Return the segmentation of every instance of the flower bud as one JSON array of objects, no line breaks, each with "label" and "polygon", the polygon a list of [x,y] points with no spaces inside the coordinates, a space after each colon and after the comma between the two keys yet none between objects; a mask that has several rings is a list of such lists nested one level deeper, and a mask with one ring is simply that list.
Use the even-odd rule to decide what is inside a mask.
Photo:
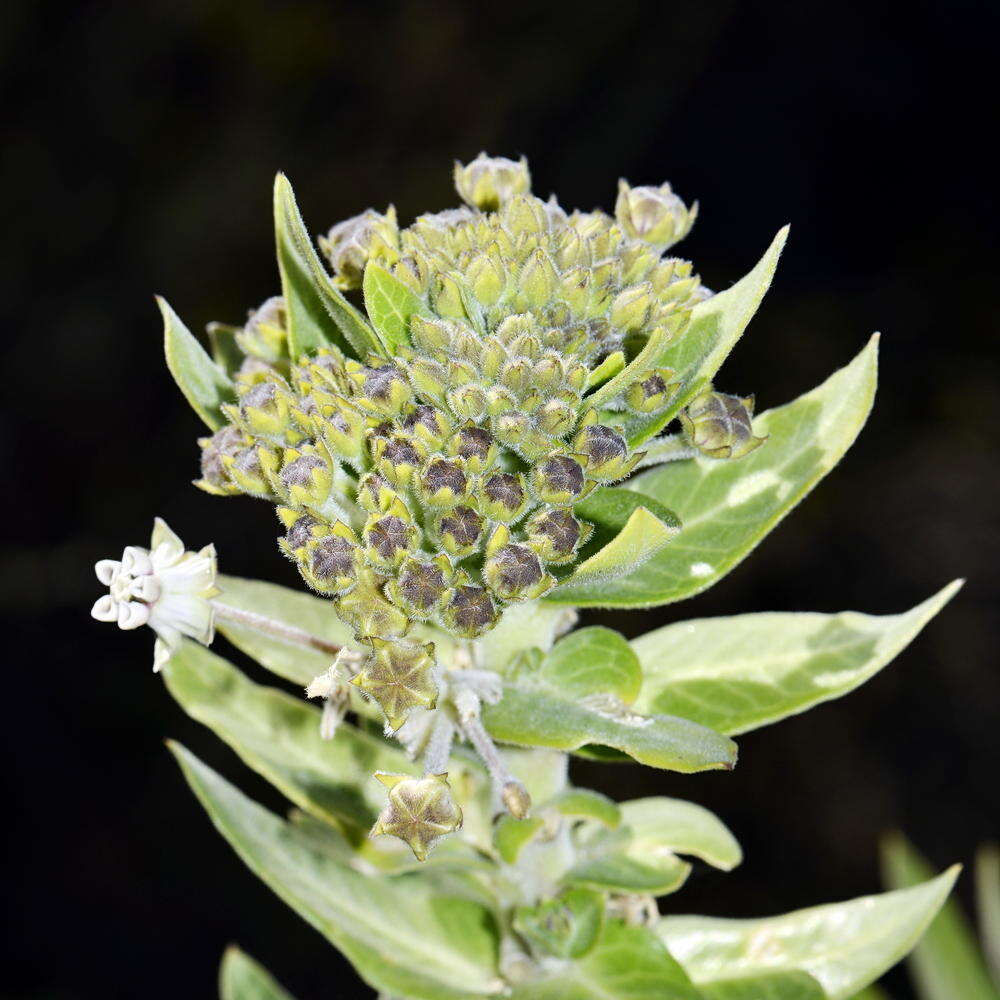
[{"label": "flower bud", "polygon": [[520,308],[540,308],[550,301],[559,285],[559,277],[550,256],[539,247],[531,254],[517,278],[517,291],[516,302]]},{"label": "flower bud", "polygon": [[578,416],[578,406],[575,398],[572,403],[560,398],[553,398],[545,402],[538,410],[534,416],[539,429],[552,437],[561,438],[570,433],[577,422]]},{"label": "flower bud", "polygon": [[451,424],[443,413],[435,407],[427,405],[418,405],[403,418],[403,426],[406,432],[433,450],[437,450],[451,432],[452,428]]},{"label": "flower bud", "polygon": [[386,437],[373,435],[371,447],[378,470],[388,482],[397,487],[404,488],[410,483],[424,463],[426,452],[424,446],[418,444],[410,437],[396,434]]},{"label": "flower bud", "polygon": [[406,613],[386,599],[379,582],[369,572],[360,567],[356,585],[344,595],[337,597],[334,602],[338,616],[357,635],[377,635],[385,637],[402,636],[412,623]]},{"label": "flower bud", "polygon": [[573,440],[573,451],[584,458],[584,464],[588,476],[601,482],[611,482],[624,478],[632,469],[638,460],[637,456],[630,457],[625,439],[617,430],[603,424],[591,423],[582,428]]},{"label": "flower bud", "polygon": [[707,456],[715,458],[740,458],[763,443],[766,437],[754,437],[752,427],[753,397],[743,398],[707,390],[697,396],[680,414],[681,423],[688,442]]},{"label": "flower bud", "polygon": [[392,570],[398,567],[406,555],[415,549],[418,543],[418,531],[405,505],[398,499],[393,502],[386,514],[369,516],[363,531],[366,557],[371,564],[381,569]]},{"label": "flower bud", "polygon": [[529,815],[531,804],[531,798],[524,785],[516,780],[509,780],[503,786],[501,794],[502,800],[509,813],[517,819],[526,819]]},{"label": "flower bud", "polygon": [[251,445],[231,455],[222,455],[221,459],[231,480],[245,493],[255,496],[269,499],[272,495],[272,488],[261,462],[261,454],[271,454],[267,448],[257,445]]},{"label": "flower bud", "polygon": [[510,542],[510,531],[504,526],[500,526],[491,540],[483,570],[483,578],[495,595],[503,601],[507,602],[537,599],[554,585],[554,579],[544,572],[538,555],[526,545]]},{"label": "flower bud", "polygon": [[697,205],[689,211],[667,182],[658,187],[647,186],[631,188],[625,180],[620,180],[615,212],[619,224],[627,236],[661,248],[665,248],[681,239],[689,232],[697,213]]},{"label": "flower bud", "polygon": [[292,506],[318,508],[323,506],[329,496],[333,480],[333,474],[329,464],[313,447],[304,450],[288,449],[284,455],[284,462],[275,484],[277,490]]},{"label": "flower bud", "polygon": [[366,435],[367,425],[365,416],[338,394],[313,394],[320,397],[321,401],[313,420],[314,433],[318,435],[331,454],[348,462],[357,467],[366,452]]},{"label": "flower bud", "polygon": [[586,482],[583,468],[577,460],[566,455],[555,454],[546,459],[534,468],[532,476],[533,485],[538,498],[544,502],[559,505],[566,505],[580,497],[583,493]]},{"label": "flower bud", "polygon": [[465,165],[456,161],[454,168],[454,181],[457,194],[468,204],[482,211],[494,211],[515,196],[530,191],[530,175],[526,158],[516,162],[504,157],[489,157],[482,151],[477,158]]},{"label": "flower bud", "polygon": [[389,363],[375,367],[366,367],[352,361],[345,366],[345,371],[358,390],[353,402],[370,414],[380,417],[396,417],[406,405],[412,402],[412,390],[402,371],[394,364]]},{"label": "flower bud", "polygon": [[640,329],[646,320],[652,303],[652,289],[650,284],[647,282],[626,288],[616,296],[611,305],[610,318],[612,325],[625,332],[629,332]]},{"label": "flower bud", "polygon": [[400,639],[386,640],[375,635],[365,639],[372,649],[363,662],[361,669],[351,682],[368,694],[379,704],[391,729],[398,729],[411,709],[418,706],[428,708],[434,707],[438,689],[432,673],[435,664],[433,643],[424,644]]},{"label": "flower bud", "polygon": [[446,774],[431,774],[419,779],[402,775],[376,772],[376,777],[389,789],[388,804],[379,817],[371,832],[371,836],[384,835],[395,836],[408,844],[417,860],[424,861],[434,844],[442,837],[460,828],[462,824],[462,811],[453,799]]},{"label": "flower bud", "polygon": [[448,391],[446,396],[448,405],[457,418],[468,420],[478,420],[482,418],[488,408],[488,399],[487,394],[482,387],[476,384],[467,384]]},{"label": "flower bud", "polygon": [[467,312],[461,286],[452,274],[439,274],[436,279],[436,283],[432,288],[432,298],[434,310],[439,316],[460,320],[466,319]]},{"label": "flower bud", "polygon": [[447,444],[448,453],[462,460],[464,466],[470,473],[477,474],[489,469],[495,464],[498,452],[497,444],[488,430],[471,423],[467,423],[452,435]]},{"label": "flower bud", "polygon": [[589,525],[582,525],[573,514],[571,508],[557,508],[542,511],[533,516],[526,525],[528,542],[545,562],[557,564],[567,562],[573,558],[578,548],[586,539],[592,531]]},{"label": "flower bud", "polygon": [[369,209],[332,227],[326,237],[320,237],[318,242],[321,250],[328,259],[341,288],[360,288],[365,267],[370,258],[394,260],[397,256],[399,237],[395,210],[391,205],[384,214]]},{"label": "flower bud", "polygon": [[343,594],[352,589],[357,580],[358,546],[353,532],[341,522],[337,522],[329,533],[320,535],[312,525],[309,529],[310,537],[303,548],[295,552],[301,575],[311,588],[321,593],[335,595]]},{"label": "flower bud", "polygon": [[283,539],[279,539],[279,544],[283,551],[292,558],[297,558],[298,550],[303,549],[312,539],[321,537],[327,533],[328,529],[325,524],[309,514],[301,514],[292,508],[280,507],[278,510],[279,516],[286,525],[286,533]]},{"label": "flower bud", "polygon": [[538,428],[532,416],[527,413],[516,410],[508,410],[493,417],[492,426],[498,439],[508,447],[517,452],[529,461],[533,461],[551,450],[558,442],[550,435]]},{"label": "flower bud", "polygon": [[483,514],[490,519],[505,524],[515,523],[524,513],[531,501],[522,474],[498,471],[484,479],[477,493],[478,505]]},{"label": "flower bud", "polygon": [[463,505],[458,505],[437,520],[437,534],[445,550],[452,555],[462,559],[477,549],[484,530],[483,518],[470,507]]},{"label": "flower bud", "polygon": [[499,247],[494,243],[488,250],[474,256],[466,267],[465,278],[476,299],[484,306],[492,306],[500,300],[505,292],[507,281],[507,271]]},{"label": "flower bud", "polygon": [[415,619],[426,620],[436,611],[447,593],[452,573],[451,561],[443,554],[430,561],[409,557],[402,564],[397,576],[386,584],[386,592],[396,604],[403,608]]},{"label": "flower bud", "polygon": [[399,499],[399,495],[392,487],[389,481],[380,471],[370,471],[360,478],[358,485],[356,498],[359,506],[370,514],[387,512],[394,501]]},{"label": "flower bud", "polygon": [[418,481],[420,499],[428,506],[450,508],[467,498],[470,488],[470,482],[459,460],[452,460],[434,457],[428,461],[420,475]]},{"label": "flower bud", "polygon": [[450,631],[465,638],[475,638],[492,629],[499,617],[495,604],[488,591],[478,586],[466,584],[456,587],[450,601],[441,615],[442,624]]},{"label": "flower bud", "polygon": [[675,371],[664,368],[652,371],[642,378],[632,383],[625,392],[625,400],[630,410],[640,413],[652,413],[662,409],[670,402],[677,384],[674,380]]},{"label": "flower bud", "polygon": [[249,313],[247,321],[243,328],[235,334],[236,343],[242,352],[250,358],[270,364],[284,360],[288,357],[287,336],[287,318],[284,299],[277,295],[268,299],[259,307]]},{"label": "flower bud", "polygon": [[528,194],[519,194],[512,198],[503,208],[502,215],[504,229],[516,239],[515,255],[519,257],[529,252],[533,243],[537,246],[537,238],[549,229],[549,216],[542,201]]},{"label": "flower bud", "polygon": [[239,487],[233,484],[229,477],[224,461],[225,457],[232,458],[247,445],[247,441],[242,431],[237,427],[229,425],[222,428],[210,437],[202,438],[198,442],[202,449],[201,462],[202,479],[195,481],[195,485],[207,492],[219,495],[229,495],[240,492]]},{"label": "flower bud", "polygon": [[294,443],[303,437],[292,426],[290,410],[293,398],[286,383],[276,378],[270,378],[256,382],[241,392],[237,417],[250,435],[262,437],[278,442]]},{"label": "flower bud", "polygon": [[392,275],[405,284],[420,297],[426,293],[429,281],[429,267],[422,255],[414,253],[406,256],[395,263],[391,270]]}]

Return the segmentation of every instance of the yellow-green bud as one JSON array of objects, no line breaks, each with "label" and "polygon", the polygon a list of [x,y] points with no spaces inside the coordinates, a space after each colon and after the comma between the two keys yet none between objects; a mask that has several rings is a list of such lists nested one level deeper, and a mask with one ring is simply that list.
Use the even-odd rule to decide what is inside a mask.
[{"label": "yellow-green bud", "polygon": [[450,508],[467,498],[470,490],[470,480],[463,468],[461,461],[434,457],[427,462],[418,478],[419,494],[422,502],[429,506]]},{"label": "yellow-green bud", "polygon": [[201,463],[202,478],[194,483],[207,492],[219,495],[230,495],[241,491],[230,479],[224,461],[225,457],[232,458],[246,447],[247,440],[240,429],[228,424],[210,437],[199,439],[199,444],[202,448]]},{"label": "yellow-green bud", "polygon": [[460,828],[462,824],[462,811],[453,799],[446,774],[427,775],[420,779],[402,775],[377,772],[376,777],[389,789],[388,804],[379,817],[371,832],[371,836],[386,835],[397,837],[407,843],[419,861],[424,861],[435,843],[442,837]]},{"label": "yellow-green bud", "polygon": [[752,427],[753,397],[743,398],[707,390],[696,397],[680,415],[683,430],[689,443],[707,456],[715,458],[740,458],[763,443],[766,437],[754,437]]},{"label": "yellow-green bud", "polygon": [[518,307],[528,309],[541,307],[550,301],[559,285],[559,277],[550,256],[539,247],[530,256],[518,276],[516,300]]},{"label": "yellow-green bud", "polygon": [[457,193],[468,204],[483,211],[495,211],[513,197],[530,191],[530,175],[526,158],[516,162],[504,157],[490,157],[482,151],[477,158],[465,165],[456,161],[454,167],[454,182]]},{"label": "yellow-green bud", "polygon": [[418,405],[403,418],[403,426],[407,433],[417,440],[433,450],[439,449],[452,430],[451,424],[440,410],[432,406],[426,405]]},{"label": "yellow-green bud", "polygon": [[493,467],[498,456],[498,447],[491,433],[482,427],[469,423],[462,427],[451,436],[447,443],[448,453],[461,459],[469,473],[479,474]]},{"label": "yellow-green bud", "polygon": [[555,564],[567,562],[573,558],[578,548],[592,532],[592,527],[580,523],[573,514],[572,507],[543,510],[536,514],[527,522],[526,529],[528,542],[544,561]]},{"label": "yellow-green bud", "polygon": [[481,541],[485,525],[482,517],[474,509],[460,504],[438,518],[436,524],[436,532],[445,550],[455,557],[462,558],[477,550]]},{"label": "yellow-green bud", "polygon": [[652,303],[652,286],[648,282],[629,287],[620,292],[612,302],[610,318],[613,325],[625,332],[630,332],[641,328],[645,322]]},{"label": "yellow-green bud", "polygon": [[231,455],[222,455],[222,462],[231,480],[245,493],[264,498],[271,498],[273,489],[261,463],[261,454],[270,455],[269,449],[256,445],[251,445]]},{"label": "yellow-green bud", "polygon": [[375,367],[366,367],[350,360],[344,368],[348,376],[359,390],[353,401],[367,412],[377,416],[396,417],[412,400],[412,390],[402,371],[394,364],[388,363]]},{"label": "yellow-green bud", "polygon": [[675,374],[673,370],[664,368],[651,371],[642,378],[633,382],[625,392],[625,400],[630,410],[640,413],[652,413],[662,409],[668,404],[676,388]]},{"label": "yellow-green bud", "polygon": [[358,674],[352,679],[352,683],[371,696],[380,706],[390,727],[395,730],[401,726],[410,710],[416,707],[432,708],[436,703],[437,687],[433,676],[434,660],[434,643],[423,644],[399,639],[388,640],[374,635],[364,639],[371,647],[371,651],[366,657]]},{"label": "yellow-green bud", "polygon": [[622,435],[614,429],[603,424],[591,423],[581,428],[573,441],[573,449],[576,454],[583,457],[587,475],[601,482],[611,482],[621,479],[629,473],[636,463],[637,456],[629,456],[627,443]]},{"label": "yellow-green bud", "polygon": [[624,180],[620,180],[615,212],[619,224],[628,237],[662,248],[666,248],[684,237],[692,227],[697,211],[697,206],[689,211],[667,182],[658,187],[646,186],[633,188]]},{"label": "yellow-green bud", "polygon": [[360,288],[362,281],[363,273],[369,259],[386,259],[393,262],[398,254],[399,234],[395,209],[390,205],[385,214],[369,209],[332,227],[326,237],[319,237],[319,246],[328,259],[340,286],[344,288]]},{"label": "yellow-green bud", "polygon": [[586,482],[583,468],[578,460],[566,455],[554,454],[538,464],[533,471],[532,480],[536,494],[543,502],[560,505],[566,505],[580,497],[583,493]]},{"label": "yellow-green bud", "polygon": [[257,309],[250,312],[246,324],[235,336],[236,343],[244,354],[267,363],[277,362],[287,358],[287,320],[284,299],[279,296],[275,296],[268,299]]}]

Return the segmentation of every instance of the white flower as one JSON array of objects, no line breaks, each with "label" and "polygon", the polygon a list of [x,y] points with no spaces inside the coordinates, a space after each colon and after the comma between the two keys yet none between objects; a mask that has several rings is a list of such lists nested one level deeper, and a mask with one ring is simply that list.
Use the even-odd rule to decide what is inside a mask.
[{"label": "white flower", "polygon": [[100,582],[110,588],[94,605],[90,614],[99,621],[116,622],[121,629],[131,629],[148,624],[157,635],[154,651],[154,671],[159,671],[179,645],[182,637],[187,636],[209,646],[214,636],[214,610],[210,599],[220,592],[215,585],[217,571],[214,545],[208,545],[198,552],[186,551],[182,542],[162,519],[156,517],[149,550],[132,546],[126,547],[120,561],[100,560],[94,569]]}]

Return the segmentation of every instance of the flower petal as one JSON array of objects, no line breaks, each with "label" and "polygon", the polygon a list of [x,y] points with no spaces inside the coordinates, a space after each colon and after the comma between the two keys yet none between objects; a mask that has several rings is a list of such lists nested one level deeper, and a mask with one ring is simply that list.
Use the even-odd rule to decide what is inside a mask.
[{"label": "flower petal", "polygon": [[100,583],[106,586],[110,586],[114,578],[121,569],[121,562],[108,559],[99,560],[95,565],[95,573]]},{"label": "flower petal", "polygon": [[106,622],[115,622],[118,618],[118,606],[110,594],[105,594],[96,601],[92,608],[91,613],[92,617],[99,621]]}]

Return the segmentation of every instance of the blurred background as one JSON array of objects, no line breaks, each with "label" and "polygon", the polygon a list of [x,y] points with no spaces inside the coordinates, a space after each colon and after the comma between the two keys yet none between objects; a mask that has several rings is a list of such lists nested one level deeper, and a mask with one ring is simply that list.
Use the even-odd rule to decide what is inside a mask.
[{"label": "blurred background", "polygon": [[[640,2],[519,4],[107,1],[7,4],[0,36],[3,96],[1,304],[4,308],[2,466],[8,476],[0,597],[4,626],[3,752],[5,950],[0,995],[20,998],[209,997],[223,946],[235,939],[302,998],[367,996],[341,958],[248,872],[212,830],[161,743],[178,737],[269,805],[277,798],[179,710],[150,671],[152,635],[120,633],[87,617],[99,590],[91,564],[147,539],[153,515],[162,514],[192,547],[215,541],[225,571],[299,584],[272,542],[277,527],[270,507],[246,499],[218,500],[193,490],[200,426],[166,373],[153,294],[162,291],[194,330],[215,319],[234,322],[275,290],[269,191],[275,170],[289,172],[311,231],[393,200],[403,219],[452,204],[451,160],[488,152],[529,156],[537,194],[555,190],[565,206],[612,208],[618,176],[643,184],[669,180],[703,215],[682,247],[711,288],[724,289],[752,266],[783,222],[793,233],[767,301],[718,380],[723,391],[756,394],[761,410],[793,398],[851,359],[874,328],[884,331],[881,391],[870,423],[839,469],[731,576],[687,605],[626,616],[592,616],[634,634],[674,619],[768,609],[901,612],[961,575],[968,586],[895,664],[850,697],[743,738],[736,772],[682,777],[634,767],[582,764],[575,775],[620,797],[660,793],[685,796],[719,811],[743,843],[747,861],[729,877],[701,870],[668,909],[740,916],[769,914],[877,890],[879,834],[902,827],[938,866],[970,858],[978,842],[998,835],[997,504],[996,163],[991,161],[998,6],[990,2]],[[897,999],[912,996],[899,971],[889,980]]]}]

